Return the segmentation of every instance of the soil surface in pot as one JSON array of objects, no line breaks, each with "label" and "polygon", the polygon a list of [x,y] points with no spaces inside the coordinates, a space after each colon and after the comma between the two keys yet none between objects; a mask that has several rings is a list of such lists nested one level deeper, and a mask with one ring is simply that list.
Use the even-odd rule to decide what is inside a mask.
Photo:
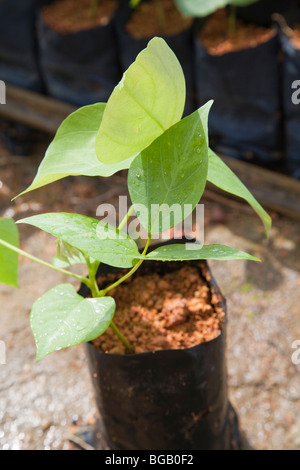
[{"label": "soil surface in pot", "polygon": [[293,33],[291,36],[291,41],[293,45],[296,49],[300,50],[300,24],[296,24],[293,29]]},{"label": "soil surface in pot", "polygon": [[126,25],[126,30],[129,35],[135,38],[151,38],[154,36],[169,36],[177,34],[189,28],[193,22],[193,18],[184,18],[175,6],[173,0],[160,0],[160,6],[162,7],[163,15],[159,13],[158,1],[155,0],[141,3],[138,8],[134,11]]},{"label": "soil surface in pot", "polygon": [[73,33],[99,26],[106,26],[113,17],[118,5],[117,0],[101,0],[95,10],[93,10],[93,0],[82,0],[78,1],[70,0],[60,0],[50,5],[44,6],[42,9],[42,14],[46,25],[59,33],[64,34]]},{"label": "soil surface in pot", "polygon": [[240,20],[236,20],[236,26],[235,31],[230,32],[229,27],[229,18],[226,10],[222,9],[215,12],[207,21],[199,33],[199,39],[211,55],[222,55],[231,52],[255,47],[271,39],[276,33],[275,29],[266,28],[252,24],[247,24]]},{"label": "soil surface in pot", "polygon": [[[203,277],[195,266],[186,265],[178,270],[164,274],[154,273],[136,276],[109,292],[116,300],[117,308],[114,320],[119,329],[132,345],[136,353],[149,352],[166,349],[180,349],[189,348],[214,339],[219,336],[224,325],[225,313],[219,304],[220,300],[209,285],[210,276],[208,272],[203,272]],[[104,334],[93,342],[96,349],[107,353],[118,354],[125,354],[126,350],[110,327]],[[105,280],[100,278],[99,283]],[[112,280],[116,279],[115,275]]]}]

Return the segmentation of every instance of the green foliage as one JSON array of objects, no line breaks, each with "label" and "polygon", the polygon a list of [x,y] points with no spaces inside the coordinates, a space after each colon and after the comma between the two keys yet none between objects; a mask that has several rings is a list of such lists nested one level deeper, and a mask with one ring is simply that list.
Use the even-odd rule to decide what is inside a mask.
[{"label": "green foliage", "polygon": [[62,240],[93,259],[115,267],[124,268],[131,268],[135,263],[136,255],[138,255],[138,249],[136,244],[128,235],[112,226],[86,216],[76,214],[60,213],[48,213],[27,218],[19,221],[18,223],[25,223],[36,227]]},{"label": "green foliage", "polygon": [[38,300],[34,303],[31,313],[31,326],[34,336],[37,348],[37,359],[38,361],[53,352],[85,342],[91,341],[101,335],[109,327],[114,315],[115,309],[115,302],[113,298],[109,297],[83,299],[80,295],[78,295],[72,286],[68,284],[62,284],[52,289]]},{"label": "green foliage", "polygon": [[[60,285],[44,295],[34,304],[31,315],[31,324],[37,346],[37,359],[39,360],[54,351],[95,339],[110,326],[127,348],[131,347],[113,322],[115,302],[107,293],[130,277],[145,260],[176,261],[203,259],[226,260],[245,259],[259,261],[253,256],[223,245],[201,246],[193,243],[188,245],[169,245],[155,250],[148,255],[148,248],[152,237],[171,228],[190,215],[202,196],[207,181],[247,201],[260,216],[268,235],[272,220],[243,184],[217,155],[209,149],[208,126],[208,117],[212,101],[185,118],[181,120],[185,103],[185,82],[182,69],[174,54],[163,39],[154,38],[138,56],[110,97],[107,105],[100,103],[82,108],[71,115],[62,123],[41,164],[33,183],[25,192],[36,189],[70,175],[109,176],[122,169],[128,169],[128,186],[132,202],[141,224],[149,232],[149,238],[141,255],[134,240],[123,231],[96,219],[76,214],[61,213],[36,215],[19,221],[41,229],[57,238],[57,254],[51,265],[28,254],[19,249],[18,231],[14,222],[9,219],[0,219],[0,282],[17,287],[18,253],[62,273],[67,274],[86,284],[91,292],[92,298],[83,299],[70,284]],[[114,284],[100,291],[97,283],[96,274],[100,263],[130,270]],[[86,263],[89,277],[84,278],[64,269]]]},{"label": "green foliage", "polygon": [[181,119],[184,110],[186,94],[185,81],[182,69],[175,55],[163,39],[155,37],[149,42],[148,47],[139,54],[136,60],[125,73],[121,81],[112,94],[108,101],[96,142],[96,150],[99,160],[106,164],[121,162],[137,154],[166,130]]},{"label": "green foliage", "polygon": [[19,287],[18,282],[18,255],[2,244],[1,245],[1,241],[9,243],[16,247],[19,247],[19,237],[17,227],[12,219],[4,218],[0,218],[0,283],[15,287]]},{"label": "green foliage", "polygon": [[[183,215],[187,218],[194,209],[202,196],[206,183],[208,167],[208,148],[199,110],[173,126],[158,138],[133,161],[129,170],[128,185],[131,199],[136,209],[141,205],[148,210],[141,210],[139,220],[150,235],[161,233],[173,227],[184,219]],[[169,218],[169,208],[174,205],[178,205],[179,210],[175,211],[173,218]],[[184,205],[190,205],[190,211],[184,212]]]},{"label": "green foliage", "polygon": [[157,249],[149,253],[145,258],[149,260],[168,261],[177,261],[196,260],[200,259],[205,260],[245,260],[260,261],[259,259],[241,251],[236,250],[230,247],[223,245],[208,245],[201,247],[199,247],[194,243],[189,246],[189,250],[185,245],[168,245]]},{"label": "green foliage", "polygon": [[33,182],[30,187],[21,194],[37,189],[68,176],[75,176],[80,175],[93,177],[98,176],[108,177],[123,169],[129,168],[131,160],[123,161],[121,163],[107,164],[101,163],[97,158],[95,148],[96,137],[100,126],[105,108],[105,104],[100,103],[83,107],[71,114],[62,124],[58,130],[56,135],[49,147]]}]

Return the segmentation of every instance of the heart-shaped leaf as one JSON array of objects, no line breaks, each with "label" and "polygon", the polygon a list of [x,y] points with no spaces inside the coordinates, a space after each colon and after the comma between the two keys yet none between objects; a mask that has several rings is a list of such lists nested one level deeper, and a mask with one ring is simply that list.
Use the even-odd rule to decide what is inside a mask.
[{"label": "heart-shaped leaf", "polygon": [[15,223],[12,219],[6,218],[0,218],[0,283],[15,287],[19,287],[18,280],[18,254],[6,247],[1,244],[1,240],[10,244],[18,248],[19,246],[19,236],[17,228]]},{"label": "heart-shaped leaf", "polygon": [[31,313],[31,326],[35,340],[37,349],[37,360],[39,361],[51,353],[59,350],[93,340],[100,336],[109,327],[114,315],[115,309],[115,301],[112,297],[92,298],[85,299],[78,295],[72,286],[68,284],[62,284],[52,289],[38,300],[34,303]]},{"label": "heart-shaped leaf", "polygon": [[173,227],[189,216],[201,198],[206,184],[208,164],[208,147],[199,109],[167,130],[135,158],[130,167],[128,177],[128,185],[131,198],[139,219],[144,228],[152,235],[160,233]]},{"label": "heart-shaped leaf", "polygon": [[165,261],[175,261],[198,260],[247,260],[260,261],[259,259],[246,253],[224,245],[208,245],[198,248],[196,244],[190,243],[186,245],[182,244],[176,244],[160,247],[150,253],[143,259]]},{"label": "heart-shaped leaf", "polygon": [[41,229],[68,243],[93,259],[115,267],[126,268],[130,268],[135,264],[136,256],[139,252],[136,243],[125,233],[112,226],[95,219],[83,215],[63,213],[50,213],[30,217],[19,221],[18,223],[25,223]]},{"label": "heart-shaped leaf", "polygon": [[99,176],[108,177],[121,170],[129,168],[131,159],[117,163],[106,165],[100,162],[97,158],[95,148],[96,137],[101,123],[105,107],[104,103],[100,103],[83,107],[71,114],[60,126],[54,139],[50,145],[42,162],[38,170],[36,177],[30,187],[21,194],[34,190],[68,176],[75,176],[79,175],[88,176]]},{"label": "heart-shaped leaf", "polygon": [[184,75],[180,64],[175,55],[164,40],[156,37],[151,40],[146,48],[138,55],[136,60],[125,73],[123,78],[110,97],[105,110],[96,143],[96,150],[98,158],[104,163],[110,164],[122,161],[139,153],[167,129],[180,120],[184,111],[186,92]]}]

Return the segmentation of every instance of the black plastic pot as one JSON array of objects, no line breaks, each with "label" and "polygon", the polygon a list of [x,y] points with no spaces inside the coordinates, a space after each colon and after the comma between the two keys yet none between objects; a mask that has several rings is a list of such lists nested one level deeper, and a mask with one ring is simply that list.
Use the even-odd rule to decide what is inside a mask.
[{"label": "black plastic pot", "polygon": [[[192,27],[175,35],[167,36],[162,36],[176,55],[183,69],[186,81],[187,96],[184,114],[185,116],[196,110],[195,99],[194,58],[193,29]],[[140,52],[147,47],[147,45],[151,38],[144,38],[138,39],[131,36],[126,32],[125,26],[133,11],[124,3],[119,10],[116,20],[116,29],[118,40],[118,45],[122,69],[123,73],[133,63]]]},{"label": "black plastic pot", "polygon": [[38,67],[35,32],[36,0],[2,0],[0,3],[0,80],[13,85],[37,91],[42,91],[42,83]]},{"label": "black plastic pot", "polygon": [[278,59],[279,45],[278,34],[266,42],[256,47],[224,54],[220,56],[209,54],[198,38],[195,39],[196,57],[196,82],[198,106],[205,104],[208,100],[213,99],[214,103],[210,114],[209,125],[212,147],[220,152],[233,157],[270,165],[280,159],[282,148],[282,140],[280,106],[279,65]]},{"label": "black plastic pot", "polygon": [[295,5],[295,0],[261,0],[258,2],[250,5],[246,7],[237,8],[237,16],[242,19],[248,22],[252,22],[258,25],[266,26],[270,26],[272,23],[272,17],[273,13],[285,14]]},{"label": "black plastic pot", "polygon": [[[237,418],[228,400],[227,389],[226,348],[226,325],[218,338],[189,349],[179,350],[166,350],[139,354],[123,355],[105,354],[97,351],[91,343],[86,344],[86,350],[97,403],[102,419],[101,428],[108,446],[114,450],[223,450],[239,448],[239,439]],[[163,273],[178,270],[183,263],[160,263],[152,261],[143,264],[138,275],[155,272]],[[219,299],[219,306],[226,310],[225,302],[209,272],[205,262],[189,262],[197,267]],[[118,270],[102,265],[101,275],[111,273],[118,274]],[[88,295],[87,289],[83,285],[80,295]]]},{"label": "black plastic pot", "polygon": [[48,27],[44,22],[40,12],[38,22],[38,33],[41,67],[48,94],[54,98],[66,101],[78,106],[107,101],[113,89],[121,78],[113,21],[105,26],[93,28],[75,33],[61,34]]},{"label": "black plastic pot", "polygon": [[[299,101],[300,95],[299,91],[300,69],[300,50],[296,49],[285,34],[281,32],[280,35],[283,53],[282,74],[282,93],[284,120],[285,140],[286,162],[288,172],[295,178],[300,179],[300,105]],[[294,82],[298,82],[298,86],[294,89],[293,86]]]}]

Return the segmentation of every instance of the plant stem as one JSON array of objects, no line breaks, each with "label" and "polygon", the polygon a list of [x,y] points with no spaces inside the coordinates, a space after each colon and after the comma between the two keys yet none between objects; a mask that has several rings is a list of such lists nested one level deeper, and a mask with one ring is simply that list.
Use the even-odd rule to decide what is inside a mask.
[{"label": "plant stem", "polygon": [[1,245],[21,255],[26,257],[31,260],[44,266],[61,273],[72,277],[76,279],[90,287],[90,282],[87,278],[77,275],[76,274],[55,266],[51,264],[39,259],[34,256],[29,254],[22,250],[0,239],[0,245]]},{"label": "plant stem", "polygon": [[165,35],[166,33],[166,19],[164,9],[161,0],[155,0],[157,13],[158,17],[160,32],[161,30],[162,35]]},{"label": "plant stem", "polygon": [[[107,288],[99,292],[100,296],[104,296],[111,290],[118,286],[132,276],[139,268],[144,261],[142,258],[127,274],[113,284]],[[147,253],[151,239],[151,237],[149,237],[144,250],[142,254],[143,256]]]},{"label": "plant stem", "polygon": [[132,205],[129,209],[126,215],[121,222],[118,228],[118,230],[122,230],[122,229],[125,225],[130,217],[134,211],[134,206]]},{"label": "plant stem", "polygon": [[112,321],[110,325],[112,329],[117,336],[127,349],[131,351],[134,351],[134,349],[133,347],[128,341],[122,334],[118,328],[113,321]]},{"label": "plant stem", "polygon": [[229,34],[231,35],[235,32],[236,28],[236,6],[234,5],[230,5],[229,14],[228,26],[229,30]]},{"label": "plant stem", "polygon": [[91,0],[90,13],[90,20],[92,21],[96,19],[97,10],[99,5],[99,0]]}]

